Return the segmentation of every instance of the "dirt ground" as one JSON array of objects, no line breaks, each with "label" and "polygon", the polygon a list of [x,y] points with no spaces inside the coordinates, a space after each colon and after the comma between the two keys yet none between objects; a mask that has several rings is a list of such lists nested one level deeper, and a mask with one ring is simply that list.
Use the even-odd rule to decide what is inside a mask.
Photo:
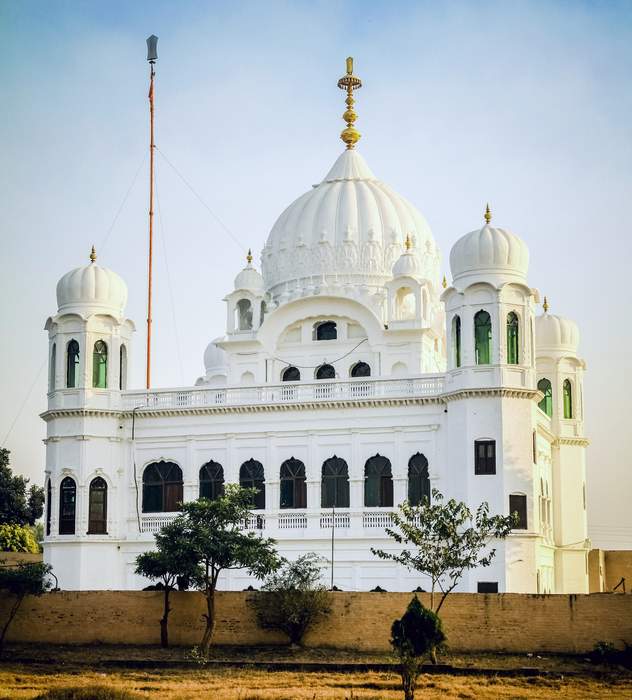
[{"label": "dirt ground", "polygon": [[[121,688],[138,693],[140,697],[161,700],[183,700],[202,698],[218,700],[402,700],[398,677],[391,673],[268,673],[263,671],[188,669],[152,671],[124,671],[98,672],[82,669],[60,671],[54,667],[37,667],[12,664],[0,666],[0,699],[31,698],[50,688],[99,684]],[[532,678],[507,678],[472,676],[461,677],[438,675],[422,677],[416,697],[426,699],[431,698],[493,700],[498,698],[527,699],[620,699],[632,697],[632,679],[614,675],[609,680],[586,677]]]},{"label": "dirt ground", "polygon": [[[138,693],[139,697],[161,700],[184,700],[202,698],[221,700],[398,700],[403,697],[396,672],[374,672],[362,670],[347,672],[270,671],[263,668],[229,668],[191,663],[185,668],[164,666],[191,661],[190,649],[180,647],[164,650],[157,647],[114,646],[64,646],[12,645],[7,647],[0,661],[0,700],[19,698],[31,700],[47,689],[74,686],[107,685]],[[499,698],[524,699],[570,699],[579,700],[632,698],[632,673],[618,668],[595,666],[586,659],[551,655],[453,655],[443,655],[440,661],[458,668],[492,669],[503,670],[529,667],[548,672],[545,676],[523,676],[424,674],[420,680],[417,698],[492,700]],[[393,656],[317,649],[215,647],[211,658],[217,661],[274,663],[283,662],[355,664],[393,663]],[[156,662],[156,666],[142,669],[124,668],[123,663],[135,661]]]}]

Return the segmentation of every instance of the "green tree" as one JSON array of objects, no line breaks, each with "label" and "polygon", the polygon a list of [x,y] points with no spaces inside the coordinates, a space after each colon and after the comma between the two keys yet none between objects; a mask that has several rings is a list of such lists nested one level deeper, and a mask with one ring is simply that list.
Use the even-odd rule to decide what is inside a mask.
[{"label": "green tree", "polygon": [[25,476],[14,475],[9,464],[10,451],[4,448],[0,448],[0,524],[34,525],[35,521],[42,516],[44,500],[44,488],[33,484],[27,489],[29,481]]},{"label": "green tree", "polygon": [[17,552],[40,553],[40,547],[34,535],[33,529],[29,526],[5,523],[0,525],[0,552]]},{"label": "green tree", "polygon": [[168,620],[171,609],[170,604],[170,594],[179,584],[188,583],[195,578],[197,571],[197,563],[186,541],[181,521],[177,520],[166,525],[155,536],[157,550],[140,554],[136,560],[136,573],[152,580],[160,582],[163,587],[163,615],[160,621],[161,647],[168,647]]},{"label": "green tree", "polygon": [[216,626],[215,593],[219,576],[222,571],[233,569],[246,569],[257,578],[263,578],[278,568],[280,562],[275,547],[275,541],[261,537],[252,532],[244,532],[244,524],[249,516],[253,499],[256,494],[256,489],[245,489],[233,484],[227,484],[223,495],[213,500],[202,499],[182,504],[182,514],[175,520],[182,528],[188,551],[198,567],[194,583],[205,595],[207,611],[204,615],[206,625],[200,647],[203,654],[207,655]]},{"label": "green tree", "polygon": [[255,610],[259,625],[264,629],[278,629],[288,636],[291,644],[300,644],[306,631],[331,612],[332,595],[321,582],[322,559],[314,553],[309,553],[299,557],[295,562],[284,561],[281,567],[267,578],[261,592],[257,593],[250,601]]},{"label": "green tree", "polygon": [[[431,577],[431,607],[435,614],[439,612],[447,596],[455,588],[466,571],[477,567],[489,567],[497,551],[490,546],[493,541],[505,539],[515,525],[515,516],[489,515],[489,505],[483,502],[473,514],[466,504],[452,499],[444,502],[442,494],[433,488],[431,504],[426,497],[420,506],[412,506],[407,502],[402,503],[393,515],[393,527],[386,529],[387,534],[396,542],[405,547],[401,552],[395,553],[373,548],[372,553],[381,558],[395,561],[411,569]],[[441,596],[435,608],[435,593],[437,586],[441,592]]]},{"label": "green tree", "polygon": [[415,690],[424,659],[429,655],[434,655],[436,649],[444,644],[445,638],[441,621],[437,614],[423,606],[416,595],[409,604],[405,613],[402,618],[394,621],[391,630],[391,644],[400,661],[400,672],[405,700],[414,700]]},{"label": "green tree", "polygon": [[10,609],[8,617],[0,632],[0,651],[3,645],[6,634],[25,597],[29,595],[38,596],[51,589],[52,585],[49,575],[52,569],[50,565],[39,562],[35,563],[20,563],[16,565],[5,565],[4,560],[0,560],[0,591],[4,591],[16,598]]}]

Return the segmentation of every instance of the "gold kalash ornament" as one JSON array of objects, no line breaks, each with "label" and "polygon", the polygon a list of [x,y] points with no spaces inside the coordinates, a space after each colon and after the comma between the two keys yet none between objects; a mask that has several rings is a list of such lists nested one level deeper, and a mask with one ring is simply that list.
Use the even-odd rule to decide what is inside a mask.
[{"label": "gold kalash ornament", "polygon": [[348,126],[341,132],[340,137],[346,145],[347,150],[353,149],[361,136],[354,126],[357,116],[353,109],[354,102],[353,91],[362,87],[362,83],[360,79],[353,75],[353,58],[349,56],[346,60],[346,74],[338,80],[337,84],[340,89],[346,90],[347,94],[346,102],[347,108],[342,117]]}]

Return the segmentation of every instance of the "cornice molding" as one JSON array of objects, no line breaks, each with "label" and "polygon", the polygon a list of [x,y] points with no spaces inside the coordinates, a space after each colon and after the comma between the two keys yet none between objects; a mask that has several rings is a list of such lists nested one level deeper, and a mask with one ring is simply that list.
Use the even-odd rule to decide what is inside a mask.
[{"label": "cornice molding", "polygon": [[[192,415],[217,415],[339,409],[344,408],[390,407],[432,405],[444,405],[449,402],[471,398],[489,397],[512,398],[528,400],[536,400],[542,393],[535,389],[497,387],[495,388],[468,388],[430,396],[408,397],[390,397],[323,400],[300,403],[283,403],[197,406],[191,407],[168,407],[162,408],[140,407],[135,409],[136,417],[178,417]],[[59,418],[74,417],[88,418],[93,417],[128,419],[132,417],[132,410],[115,411],[110,409],[86,408],[61,408],[44,411],[40,416],[46,422]]]},{"label": "cornice molding", "polygon": [[590,443],[589,439],[582,437],[559,437],[552,443],[554,447],[557,447],[566,445],[577,446],[587,447]]}]

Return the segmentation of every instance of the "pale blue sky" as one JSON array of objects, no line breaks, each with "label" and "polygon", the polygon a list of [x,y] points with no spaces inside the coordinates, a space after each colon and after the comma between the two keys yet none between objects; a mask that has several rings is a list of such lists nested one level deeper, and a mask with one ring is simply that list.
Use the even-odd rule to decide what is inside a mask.
[{"label": "pale blue sky", "polygon": [[[90,245],[96,243],[100,263],[119,272],[129,284],[128,314],[137,324],[132,384],[142,386],[145,303],[147,84],[144,40],[151,32],[160,36],[157,91],[157,145],[242,243],[258,252],[282,208],[324,175],[339,152],[343,96],[335,86],[350,53],[364,82],[357,104],[360,149],[376,174],[414,202],[427,218],[446,260],[456,238],[480,225],[484,202],[491,201],[495,222],[522,235],[531,250],[530,284],[548,295],[552,310],[580,323],[582,354],[587,361],[586,404],[589,451],[589,514],[594,542],[632,547],[628,505],[632,494],[632,445],[627,398],[631,395],[629,277],[632,225],[632,2],[223,2],[0,2],[0,317],[3,323],[0,350],[0,442],[4,439],[46,356],[45,318],[55,312],[55,282],[64,272],[87,261]],[[157,177],[162,229],[157,243],[154,377],[156,386],[191,384],[202,372],[202,354],[207,342],[224,331],[225,311],[222,299],[243,263],[243,254],[159,156]],[[44,426],[38,415],[45,408],[46,372],[42,371],[8,439],[15,468],[42,482]],[[108,231],[139,166],[140,174],[109,236]]]}]

